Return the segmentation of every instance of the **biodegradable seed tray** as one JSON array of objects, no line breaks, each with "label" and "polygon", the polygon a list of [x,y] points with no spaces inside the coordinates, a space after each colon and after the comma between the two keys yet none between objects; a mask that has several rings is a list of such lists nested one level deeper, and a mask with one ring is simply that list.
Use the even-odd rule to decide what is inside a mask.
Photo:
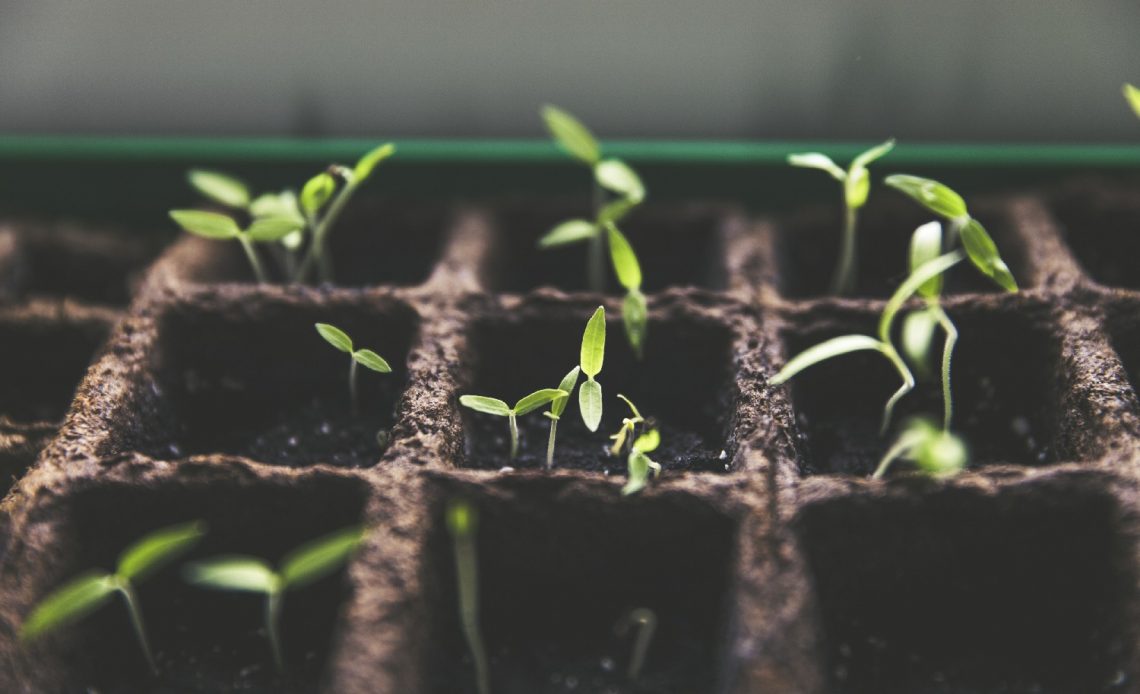
[{"label": "biodegradable seed tray", "polygon": [[[1083,181],[1038,194],[971,197],[971,210],[991,231],[1023,290],[1008,296],[955,271],[944,304],[962,332],[954,367],[956,426],[972,445],[972,467],[956,478],[938,482],[898,468],[882,483],[867,479],[886,443],[877,432],[882,403],[896,379],[880,362],[853,356],[813,368],[780,389],[765,382],[796,351],[837,333],[872,329],[885,297],[905,274],[905,238],[927,216],[886,191],[873,195],[861,224],[861,244],[901,249],[893,262],[864,258],[856,297],[824,297],[838,239],[836,210],[815,207],[764,219],[718,204],[649,204],[625,225],[648,278],[649,336],[643,360],[633,357],[621,331],[619,295],[583,292],[584,252],[537,252],[533,242],[555,222],[581,210],[553,199],[462,206],[358,200],[336,234],[332,258],[344,284],[314,288],[252,284],[237,246],[184,237],[146,269],[125,312],[119,295],[89,292],[40,267],[65,266],[75,249],[46,244],[35,263],[20,257],[20,233],[0,233],[0,369],[0,464],[9,478],[39,458],[6,497],[0,563],[0,692],[475,692],[474,673],[459,622],[451,542],[442,520],[448,500],[464,497],[477,507],[481,613],[495,692],[910,694],[1136,692],[1140,676],[1140,493],[1140,274],[1132,266],[1140,224],[1140,195],[1104,181]],[[111,566],[125,544],[154,527],[201,518],[211,531],[190,557],[255,552],[274,562],[297,543],[358,521],[370,531],[346,570],[286,598],[283,628],[289,675],[274,674],[256,597],[194,590],[171,568],[139,588],[163,676],[152,679],[117,604],[27,647],[18,642],[19,625],[38,599],[81,569]],[[459,394],[487,392],[511,399],[553,385],[576,363],[581,330],[598,304],[606,305],[605,420],[591,436],[571,406],[560,430],[554,471],[543,471],[547,421],[536,415],[521,419],[521,455],[508,469],[506,422],[458,407]],[[628,394],[661,426],[663,477],[637,496],[621,497],[626,465],[602,451],[625,412],[615,394]],[[361,373],[362,417],[348,414],[344,362],[312,329],[317,321],[334,323],[389,359],[392,374]],[[612,630],[625,609],[651,607],[660,621],[642,678],[630,684],[624,674],[631,645]],[[919,385],[897,414],[940,411],[937,385]],[[135,264],[112,273],[124,282]]]}]

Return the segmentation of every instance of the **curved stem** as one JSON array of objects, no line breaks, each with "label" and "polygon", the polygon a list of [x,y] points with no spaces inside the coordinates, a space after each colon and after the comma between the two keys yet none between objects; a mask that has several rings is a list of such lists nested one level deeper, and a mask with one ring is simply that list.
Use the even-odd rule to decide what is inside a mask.
[{"label": "curved stem", "polygon": [[877,480],[883,477],[892,463],[903,455],[917,443],[916,438],[908,432],[903,434],[895,444],[889,449],[880,462],[877,468],[873,474],[872,479]]},{"label": "curved stem", "polygon": [[517,418],[515,412],[513,411],[508,415],[510,434],[510,459],[514,460],[517,456],[519,444],[519,437],[517,423]]},{"label": "curved stem", "polygon": [[357,363],[356,359],[350,357],[351,363],[349,373],[349,386],[351,409],[351,413],[354,418],[359,415],[359,406],[357,386]]},{"label": "curved stem", "polygon": [[857,279],[856,254],[856,238],[857,210],[844,203],[844,224],[840,252],[832,284],[832,293],[838,295],[847,295],[854,292]]},{"label": "curved stem", "polygon": [[267,594],[266,607],[266,627],[275,664],[278,672],[283,673],[285,669],[285,664],[280,635],[280,614],[283,595],[282,588],[276,587]]},{"label": "curved stem", "polygon": [[129,581],[116,578],[116,588],[123,595],[130,617],[132,625],[152,674],[157,676],[159,672],[149,644],[137,596],[132,585]]},{"label": "curved stem", "polygon": [[901,398],[915,388],[915,379],[912,373],[894,347],[889,343],[883,343],[881,351],[892,363],[903,380],[902,386],[893,394],[884,407],[884,415],[880,431],[880,436],[888,431],[895,406]]},{"label": "curved stem", "polygon": [[657,620],[656,614],[648,608],[638,608],[629,613],[619,626],[619,634],[624,635],[631,626],[636,626],[637,632],[627,674],[628,680],[635,681],[643,668],[651,641],[656,630]]},{"label": "curved stem", "polygon": [[245,253],[258,283],[267,283],[268,277],[262,264],[251,241],[243,235],[239,235],[237,238]]},{"label": "curved stem", "polygon": [[934,304],[932,308],[939,323],[946,335],[943,351],[941,372],[944,410],[943,429],[948,432],[952,423],[953,410],[951,386],[951,367],[952,357],[959,335],[956,327],[940,305]]},{"label": "curved stem", "polygon": [[558,421],[557,419],[552,419],[551,422],[547,449],[546,466],[547,470],[551,470],[553,466],[556,436]]}]

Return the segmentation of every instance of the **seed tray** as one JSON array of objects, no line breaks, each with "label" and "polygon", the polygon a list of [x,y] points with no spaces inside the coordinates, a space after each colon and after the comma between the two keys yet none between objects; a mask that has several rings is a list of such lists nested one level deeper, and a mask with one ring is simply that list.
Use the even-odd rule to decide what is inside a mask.
[{"label": "seed tray", "polygon": [[[621,332],[618,296],[587,293],[575,284],[583,259],[539,254],[527,243],[575,208],[554,199],[449,206],[365,201],[339,232],[333,262],[348,273],[348,285],[311,288],[253,285],[235,248],[183,237],[154,263],[84,379],[59,433],[3,502],[6,521],[0,572],[0,691],[196,691],[475,692],[459,624],[444,504],[460,496],[478,507],[482,613],[496,692],[1132,692],[1140,675],[1137,563],[1140,417],[1140,294],[1110,268],[1118,236],[1100,233],[1105,219],[1140,227],[1137,199],[1101,180],[1098,196],[1082,193],[1084,181],[1032,193],[972,197],[971,210],[992,232],[1024,289],[1014,296],[967,281],[949,285],[945,306],[962,331],[954,374],[959,427],[974,446],[974,465],[957,478],[940,482],[899,471],[880,483],[865,478],[884,444],[876,435],[878,413],[894,375],[856,357],[808,371],[787,387],[768,388],[765,379],[795,351],[824,337],[873,326],[888,287],[905,269],[868,263],[856,297],[831,299],[804,278],[829,275],[836,210],[818,207],[757,219],[727,204],[650,204],[628,226],[634,247],[664,237],[672,251],[641,258],[649,285],[649,339],[642,363],[629,354]],[[121,613],[113,609],[23,649],[14,635],[34,601],[79,569],[111,565],[122,546],[147,528],[202,517],[214,530],[192,556],[256,550],[273,560],[301,541],[358,520],[371,529],[360,552],[338,576],[289,597],[284,630],[292,677],[275,677],[250,599],[189,590],[171,571],[143,587],[142,600],[166,676],[150,679]],[[605,431],[617,428],[617,391],[629,394],[661,423],[663,478],[632,498],[619,495],[625,472],[566,418],[554,472],[539,471],[545,429],[523,421],[521,457],[505,470],[506,426],[458,408],[458,394],[499,389],[509,399],[554,383],[573,365],[584,320],[599,303],[608,307]],[[390,359],[394,374],[361,379],[367,423],[358,427],[343,413],[344,364],[311,330],[318,319],[336,323]],[[651,606],[661,622],[642,679],[632,685],[622,676],[630,646],[611,632],[623,609]],[[862,240],[878,243],[876,227],[900,237],[924,219],[883,192],[869,202]],[[389,284],[360,258],[386,250],[396,255]],[[937,390],[921,386],[899,414],[937,407]]]}]

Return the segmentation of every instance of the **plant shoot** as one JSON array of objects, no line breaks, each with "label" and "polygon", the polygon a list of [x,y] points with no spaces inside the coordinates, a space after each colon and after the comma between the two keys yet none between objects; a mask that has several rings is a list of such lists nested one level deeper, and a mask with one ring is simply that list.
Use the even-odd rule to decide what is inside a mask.
[{"label": "plant shoot", "polygon": [[642,276],[640,265],[632,247],[626,238],[612,222],[606,225],[613,267],[619,282],[627,292],[622,304],[622,316],[627,338],[637,358],[642,358],[647,329],[647,305],[645,297],[641,292]]},{"label": "plant shoot", "polygon": [[648,455],[660,446],[660,435],[657,429],[650,429],[633,441],[627,460],[628,476],[627,482],[622,489],[622,495],[627,496],[637,493],[647,486],[651,471],[655,478],[661,474],[661,465],[651,460]]},{"label": "plant shoot", "polygon": [[614,443],[609,451],[611,455],[616,456],[620,454],[623,448],[631,450],[638,426],[644,426],[646,421],[634,404],[625,395],[617,394],[618,398],[625,402],[631,411],[631,416],[623,418],[621,427],[618,432],[610,436]]},{"label": "plant shoot", "polygon": [[631,610],[621,618],[615,627],[615,631],[619,637],[624,638],[631,629],[635,630],[634,644],[629,664],[627,670],[627,678],[631,681],[637,680],[644,665],[657,624],[657,618],[655,612],[651,609],[642,607]]},{"label": "plant shoot", "polygon": [[456,571],[460,619],[476,671],[476,682],[478,694],[490,694],[488,659],[482,638],[479,619],[478,584],[478,566],[475,540],[478,520],[477,511],[469,502],[455,500],[450,503],[446,513],[448,529],[452,537]]},{"label": "plant shoot", "polygon": [[333,347],[342,352],[349,354],[350,362],[348,381],[352,416],[358,415],[359,407],[357,385],[357,368],[359,364],[371,370],[381,373],[391,373],[391,368],[387,361],[370,349],[355,349],[351,338],[342,330],[330,324],[324,323],[316,323],[315,327],[320,336]]},{"label": "plant shoot", "polygon": [[567,373],[559,384],[558,389],[567,393],[566,397],[559,397],[552,401],[550,408],[544,415],[551,421],[550,426],[547,450],[546,469],[550,471],[553,467],[556,435],[558,423],[568,404],[570,395],[576,386],[581,369],[580,365],[575,367]]},{"label": "plant shoot", "polygon": [[964,469],[968,461],[968,452],[965,443],[957,436],[925,419],[917,418],[908,422],[896,442],[883,457],[871,478],[880,480],[886,473],[894,461],[900,459],[912,462],[925,474],[938,477],[952,476]]},{"label": "plant shoot", "polygon": [[561,398],[568,398],[569,394],[566,390],[548,388],[538,390],[520,399],[513,408],[503,401],[496,398],[477,395],[464,395],[460,397],[460,403],[464,406],[475,411],[491,415],[507,417],[510,434],[510,457],[512,461],[517,457],[519,444],[517,417],[527,414]]},{"label": "plant shoot", "polygon": [[579,388],[579,409],[584,423],[591,432],[597,431],[601,421],[603,409],[602,386],[595,379],[602,369],[604,358],[606,327],[604,307],[599,306],[589,320],[584,331],[580,351],[580,368],[586,379]]}]

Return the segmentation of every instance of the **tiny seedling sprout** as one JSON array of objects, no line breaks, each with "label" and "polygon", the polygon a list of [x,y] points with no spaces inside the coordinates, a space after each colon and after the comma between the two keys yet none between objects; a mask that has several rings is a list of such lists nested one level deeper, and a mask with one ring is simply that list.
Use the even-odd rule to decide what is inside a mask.
[{"label": "tiny seedling sprout", "polygon": [[1129,83],[1123,85],[1123,94],[1137,117],[1140,117],[1140,89]]},{"label": "tiny seedling sprout", "polygon": [[192,563],[185,567],[184,574],[190,583],[206,589],[260,593],[266,598],[265,624],[276,668],[283,673],[285,668],[280,629],[280,614],[285,593],[308,585],[330,574],[344,564],[363,539],[363,529],[355,526],[334,532],[297,548],[282,560],[276,572],[260,558],[240,555],[225,555]]},{"label": "tiny seedling sprout", "polygon": [[595,379],[602,369],[604,359],[606,328],[604,307],[599,306],[589,320],[584,331],[580,351],[580,367],[587,380],[579,386],[579,409],[584,423],[591,432],[597,431],[601,421],[603,409],[602,386]]},{"label": "tiny seedling sprout", "polygon": [[632,247],[626,238],[612,222],[606,225],[613,267],[620,284],[626,289],[627,293],[622,304],[623,322],[628,340],[637,358],[642,357],[647,329],[647,305],[645,297],[641,292],[642,276],[640,265]]},{"label": "tiny seedling sprout", "polygon": [[322,338],[336,349],[350,355],[350,365],[348,378],[351,408],[352,415],[356,416],[359,411],[359,407],[357,387],[357,368],[358,364],[380,373],[391,373],[391,368],[387,361],[370,349],[355,349],[351,338],[342,330],[330,324],[324,323],[318,323],[314,326]]},{"label": "tiny seedling sprout", "polygon": [[916,418],[908,422],[896,441],[883,457],[873,475],[872,479],[879,479],[884,476],[893,462],[899,459],[911,461],[923,472],[930,475],[940,477],[952,476],[963,470],[968,461],[968,452],[965,443],[957,436],[926,419]]},{"label": "tiny seedling sprout", "polygon": [[510,437],[510,459],[515,459],[518,453],[519,439],[517,423],[517,417],[531,412],[559,399],[568,397],[569,393],[565,390],[548,388],[536,391],[520,399],[513,408],[503,401],[496,398],[477,395],[464,395],[460,397],[460,403],[464,406],[475,411],[496,416],[504,416],[508,418]]},{"label": "tiny seedling sprout", "polygon": [[150,533],[127,548],[120,556],[114,573],[89,572],[72,580],[50,594],[39,603],[22,626],[21,639],[29,640],[83,617],[101,606],[117,592],[123,597],[135,632],[150,670],[157,675],[158,669],[147,637],[135,584],[191,549],[203,536],[206,527],[200,521],[167,527]]},{"label": "tiny seedling sprout", "polygon": [[456,500],[449,504],[446,513],[447,527],[452,537],[457,579],[459,614],[467,643],[475,666],[477,691],[481,694],[490,694],[488,661],[481,634],[479,621],[478,582],[478,566],[475,542],[478,518],[476,509],[469,502]]},{"label": "tiny seedling sprout", "polygon": [[623,448],[632,449],[637,426],[644,425],[646,421],[632,401],[622,394],[617,394],[618,398],[625,402],[631,411],[631,416],[623,418],[621,427],[618,432],[610,437],[614,442],[610,451],[611,455],[616,456],[620,454]]},{"label": "tiny seedling sprout", "polygon": [[657,429],[650,429],[638,437],[633,443],[630,450],[627,463],[628,471],[628,480],[621,490],[624,496],[632,495],[642,490],[647,485],[651,471],[655,477],[660,475],[662,469],[660,465],[649,458],[647,454],[657,449],[660,444],[660,435]]},{"label": "tiny seedling sprout", "polygon": [[629,632],[631,628],[636,630],[633,649],[627,671],[627,676],[630,681],[637,680],[644,665],[652,639],[656,630],[657,620],[655,612],[651,609],[642,607],[633,609],[624,615],[615,626],[615,631],[619,637],[624,638]]},{"label": "tiny seedling sprout", "polygon": [[247,228],[242,229],[232,217],[220,213],[195,210],[175,210],[170,212],[170,217],[186,231],[207,238],[221,240],[237,240],[245,253],[258,282],[263,283],[268,282],[268,274],[254,247],[254,243],[266,243],[280,241],[301,228],[291,220],[275,218],[254,220]]},{"label": "tiny seedling sprout", "polygon": [[555,445],[558,423],[568,404],[570,395],[576,386],[581,370],[581,366],[576,366],[567,373],[559,384],[558,389],[567,393],[566,396],[556,398],[551,403],[550,409],[543,414],[551,421],[550,426],[547,450],[546,469],[550,470],[553,466]]},{"label": "tiny seedling sprout", "polygon": [[852,162],[848,170],[844,171],[829,157],[821,153],[790,154],[787,161],[794,166],[818,169],[826,172],[842,184],[844,204],[844,222],[840,253],[832,284],[832,292],[841,295],[849,294],[854,291],[857,279],[856,236],[858,210],[866,204],[870,188],[870,178],[867,166],[872,162],[886,155],[893,149],[895,141],[891,139],[858,155]]}]

